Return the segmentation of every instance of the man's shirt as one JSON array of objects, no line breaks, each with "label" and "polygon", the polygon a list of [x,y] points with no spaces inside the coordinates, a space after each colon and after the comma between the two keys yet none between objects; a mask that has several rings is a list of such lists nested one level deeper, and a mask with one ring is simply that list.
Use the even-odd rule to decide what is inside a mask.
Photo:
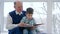
[{"label": "man's shirt", "polygon": [[[7,22],[6,27],[8,30],[12,29],[18,26],[18,24],[12,24],[13,20],[12,22],[12,17],[8,14],[7,18]],[[18,14],[21,15],[22,13],[23,12],[20,13],[16,11],[15,12],[17,16]],[[18,19],[19,19],[19,18],[18,17]]]}]

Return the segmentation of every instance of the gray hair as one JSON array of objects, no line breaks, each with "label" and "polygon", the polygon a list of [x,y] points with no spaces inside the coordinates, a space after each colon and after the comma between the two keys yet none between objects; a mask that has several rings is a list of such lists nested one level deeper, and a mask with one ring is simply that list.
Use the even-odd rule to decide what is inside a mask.
[{"label": "gray hair", "polygon": [[23,3],[20,1],[14,1],[14,5],[16,5],[17,2]]}]

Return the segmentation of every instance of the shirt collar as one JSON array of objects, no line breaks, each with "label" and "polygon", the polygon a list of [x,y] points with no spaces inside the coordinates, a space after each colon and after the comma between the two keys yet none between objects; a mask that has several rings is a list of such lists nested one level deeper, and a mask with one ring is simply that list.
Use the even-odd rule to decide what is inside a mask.
[{"label": "shirt collar", "polygon": [[[28,20],[29,20],[27,17],[25,18]],[[33,16],[32,19],[30,20],[33,20]]]},{"label": "shirt collar", "polygon": [[20,13],[17,11],[15,11],[17,16],[17,14],[21,15],[22,13],[21,11]]}]

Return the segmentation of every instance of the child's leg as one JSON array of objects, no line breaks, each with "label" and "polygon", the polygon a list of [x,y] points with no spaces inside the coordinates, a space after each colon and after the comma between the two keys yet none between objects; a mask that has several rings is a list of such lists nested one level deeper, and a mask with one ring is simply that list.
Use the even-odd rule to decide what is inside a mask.
[{"label": "child's leg", "polygon": [[28,34],[28,30],[26,29],[24,29],[23,32],[23,34]]},{"label": "child's leg", "polygon": [[36,30],[30,30],[29,29],[28,34],[36,34]]},{"label": "child's leg", "polygon": [[36,30],[31,30],[32,34],[36,34]]}]

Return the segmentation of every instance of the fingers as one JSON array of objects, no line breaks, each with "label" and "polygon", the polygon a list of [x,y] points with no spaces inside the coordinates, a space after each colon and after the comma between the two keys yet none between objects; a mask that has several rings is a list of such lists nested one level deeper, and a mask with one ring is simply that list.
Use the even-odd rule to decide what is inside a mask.
[{"label": "fingers", "polygon": [[24,23],[19,23],[19,26],[22,27],[24,26]]}]

